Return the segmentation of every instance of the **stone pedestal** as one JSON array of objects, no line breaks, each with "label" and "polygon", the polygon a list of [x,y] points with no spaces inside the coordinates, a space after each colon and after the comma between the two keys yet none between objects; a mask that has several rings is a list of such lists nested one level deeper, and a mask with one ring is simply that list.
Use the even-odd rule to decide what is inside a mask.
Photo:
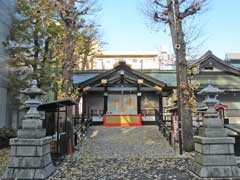
[{"label": "stone pedestal", "polygon": [[17,178],[18,180],[35,179],[46,179],[53,174],[54,170],[55,172],[55,167],[53,166],[50,153],[50,149],[51,137],[43,137],[45,138],[37,139],[23,139],[15,138],[10,140],[11,148],[11,156],[10,163],[7,170],[4,175],[3,179],[13,179]]},{"label": "stone pedestal", "polygon": [[218,137],[214,138],[214,137],[211,138],[196,136],[194,137],[195,147],[195,157],[193,165],[191,166],[191,170],[199,176],[203,178],[219,178],[236,177],[240,176],[240,172],[238,166],[237,168],[236,160],[234,154],[234,142],[235,144],[234,138],[228,137]]},{"label": "stone pedestal", "polygon": [[31,87],[22,92],[30,97],[25,103],[29,109],[24,118],[22,125],[22,129],[19,129],[17,133],[17,138],[10,139],[11,150],[11,154],[10,163],[2,179],[25,180],[35,179],[36,180],[44,180],[50,177],[54,173],[55,169],[52,163],[50,152],[51,137],[46,137],[46,130],[42,128],[42,122],[40,118],[40,115],[37,108],[42,102],[37,98],[45,92],[38,88],[36,80],[34,80]]}]

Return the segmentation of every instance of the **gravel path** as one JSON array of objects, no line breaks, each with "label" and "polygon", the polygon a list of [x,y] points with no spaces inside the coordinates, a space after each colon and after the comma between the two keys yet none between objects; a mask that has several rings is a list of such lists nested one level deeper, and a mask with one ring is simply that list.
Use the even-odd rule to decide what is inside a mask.
[{"label": "gravel path", "polygon": [[0,179],[8,165],[9,161],[10,152],[10,148],[3,148],[5,149],[0,149]]},{"label": "gravel path", "polygon": [[89,133],[90,138],[83,142],[80,152],[80,157],[85,158],[94,158],[94,159],[98,158],[102,159],[111,158],[118,158],[116,159],[123,158],[149,158],[170,157],[175,156],[175,153],[171,147],[169,146],[167,141],[163,138],[161,134],[158,130],[157,126],[151,126],[129,127],[107,127],[100,126],[96,127],[92,127]]},{"label": "gravel path", "polygon": [[55,175],[52,179],[55,180],[61,179],[68,180],[79,180],[77,179],[86,180],[159,180],[157,179],[166,180],[194,180],[196,178],[186,170],[191,162],[192,161],[180,158],[176,158],[176,154],[163,137],[156,126],[126,127],[109,127],[97,126],[90,128],[87,138],[83,143],[79,152],[76,152],[72,158],[67,160],[60,165]]},{"label": "gravel path", "polygon": [[183,159],[170,159],[166,158],[158,159],[135,159],[137,158],[131,159],[132,158],[128,159],[92,159],[80,159],[77,161],[72,161],[64,163],[58,170],[58,174],[52,179],[57,180],[59,179],[64,180],[111,180],[196,180],[196,178],[189,173],[186,169],[189,162]]}]

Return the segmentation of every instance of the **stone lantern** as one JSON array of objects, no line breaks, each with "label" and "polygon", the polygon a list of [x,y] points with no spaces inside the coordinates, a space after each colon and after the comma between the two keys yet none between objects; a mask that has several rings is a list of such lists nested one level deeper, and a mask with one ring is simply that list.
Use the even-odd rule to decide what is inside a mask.
[{"label": "stone lantern", "polygon": [[208,86],[201,90],[198,94],[201,95],[205,95],[205,100],[203,101],[203,105],[204,104],[208,107],[206,112],[204,115],[203,128],[200,129],[199,135],[205,137],[225,137],[226,135],[223,123],[221,119],[219,117],[218,119],[218,114],[216,110],[215,109],[215,105],[219,103],[219,100],[217,99],[217,95],[224,92],[224,91],[219,89],[219,88],[212,86],[209,81],[209,83]]},{"label": "stone lantern", "polygon": [[209,83],[207,87],[201,90],[198,94],[205,95],[205,99],[203,102],[208,108],[204,116],[203,127],[200,128],[199,135],[194,137],[195,149],[195,155],[193,164],[190,168],[193,172],[202,178],[227,178],[236,177],[240,176],[240,171],[237,165],[236,160],[234,154],[234,147],[235,139],[231,137],[227,137],[222,120],[218,117],[218,113],[215,109],[215,105],[220,102],[217,99],[217,94],[224,92],[218,88],[213,86]]},{"label": "stone lantern", "polygon": [[28,100],[25,101],[25,104],[29,109],[24,117],[24,119],[22,123],[22,129],[19,129],[17,133],[18,137],[18,138],[27,139],[36,139],[45,137],[46,133],[46,130],[42,128],[42,120],[39,118],[41,117],[39,112],[37,109],[37,107],[41,104],[42,104],[40,100],[40,96],[45,94],[42,90],[37,87],[37,81],[35,80],[33,80],[30,88],[25,89],[27,90],[22,91],[22,93],[28,96]]},{"label": "stone lantern", "polygon": [[42,126],[42,121],[40,118],[40,114],[37,108],[41,103],[39,99],[41,95],[45,94],[42,90],[37,87],[37,81],[33,80],[30,87],[22,92],[30,98],[24,102],[29,109],[24,117],[22,125],[22,129],[19,129],[17,133],[17,138],[10,139],[11,151],[11,156],[10,163],[2,179],[26,179],[46,179],[51,176],[55,172],[55,168],[52,163],[50,152],[50,145],[52,138],[50,137],[46,137],[46,130]]}]

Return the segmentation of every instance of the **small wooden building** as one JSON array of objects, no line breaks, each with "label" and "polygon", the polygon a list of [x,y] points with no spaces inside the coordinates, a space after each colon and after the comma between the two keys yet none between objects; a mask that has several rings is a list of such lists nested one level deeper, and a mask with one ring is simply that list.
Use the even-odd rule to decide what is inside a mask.
[{"label": "small wooden building", "polygon": [[60,100],[42,104],[38,107],[38,110],[44,112],[43,126],[46,130],[46,135],[48,136],[52,136],[51,149],[52,158],[57,159],[62,157],[68,154],[71,154],[73,149],[73,137],[74,139],[73,130],[73,106],[77,105],[78,103],[72,100],[68,99],[64,100]]}]

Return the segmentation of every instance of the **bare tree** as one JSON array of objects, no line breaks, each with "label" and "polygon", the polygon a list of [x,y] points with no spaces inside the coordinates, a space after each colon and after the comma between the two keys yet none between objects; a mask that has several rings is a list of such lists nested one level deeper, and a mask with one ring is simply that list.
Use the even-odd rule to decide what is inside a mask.
[{"label": "bare tree", "polygon": [[177,80],[177,86],[178,108],[179,122],[181,122],[180,127],[182,130],[183,143],[183,147],[185,151],[189,152],[193,150],[193,138],[192,121],[191,110],[188,103],[188,97],[187,93],[184,93],[184,88],[188,85],[187,74],[187,70],[186,49],[187,51],[186,42],[186,35],[183,27],[183,23],[187,21],[191,17],[197,14],[202,8],[206,3],[207,0],[153,0],[147,10],[147,14],[150,15],[154,22],[164,24],[168,26],[170,31],[171,36],[172,44],[176,58]]}]

